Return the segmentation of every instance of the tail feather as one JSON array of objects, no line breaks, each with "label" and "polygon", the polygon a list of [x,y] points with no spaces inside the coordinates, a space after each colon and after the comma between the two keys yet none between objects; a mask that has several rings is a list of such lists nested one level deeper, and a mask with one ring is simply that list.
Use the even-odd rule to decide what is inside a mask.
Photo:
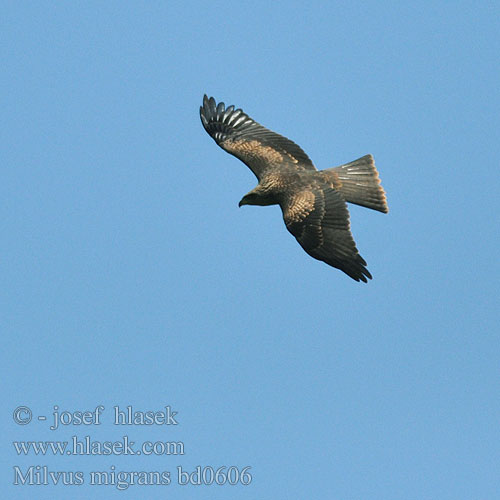
[{"label": "tail feather", "polygon": [[335,187],[343,196],[346,201],[352,203],[382,212],[387,214],[388,208],[385,193],[381,185],[377,169],[376,169],[372,155],[367,155],[363,157],[344,165],[324,170],[329,174],[334,172],[337,181]]}]

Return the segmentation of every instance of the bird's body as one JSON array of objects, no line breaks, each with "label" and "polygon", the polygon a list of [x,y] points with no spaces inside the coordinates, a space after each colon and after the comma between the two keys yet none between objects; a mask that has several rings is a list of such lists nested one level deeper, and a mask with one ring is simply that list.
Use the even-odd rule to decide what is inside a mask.
[{"label": "bird's body", "polygon": [[200,114],[204,128],[221,147],[247,164],[259,180],[258,185],[241,199],[240,205],[259,205],[264,206],[278,204],[281,208],[286,226],[309,255],[343,271],[356,281],[366,281],[372,277],[366,267],[366,263],[359,253],[352,238],[346,201],[386,213],[388,210],[384,193],[371,154],[343,166],[318,171],[304,151],[292,141],[261,126],[242,111],[231,106],[226,109],[224,103],[216,104],[215,99],[205,96]]}]

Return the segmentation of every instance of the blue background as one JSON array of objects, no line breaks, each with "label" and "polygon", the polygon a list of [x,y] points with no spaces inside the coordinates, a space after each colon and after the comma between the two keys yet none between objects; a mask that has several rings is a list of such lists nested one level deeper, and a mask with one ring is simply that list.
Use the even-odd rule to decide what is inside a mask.
[{"label": "blue background", "polygon": [[[500,388],[498,223],[499,109],[499,10],[497,2],[253,2],[3,2],[0,30],[1,76],[1,231],[4,237],[0,259],[2,278],[2,469],[5,498],[346,499],[495,499],[500,491]],[[236,207],[240,198],[256,184],[245,165],[218,148],[201,126],[198,111],[204,92],[242,108],[256,120],[299,143],[321,170],[373,153],[388,197],[390,215],[351,207],[353,234],[374,278],[366,286],[307,256],[285,229],[279,207]],[[120,440],[126,433],[132,441],[184,441],[185,456],[17,456],[12,440],[62,440],[89,435],[93,440]],[[114,486],[13,486],[13,466],[45,465],[54,471],[88,471],[172,471],[170,486],[132,486],[121,492]],[[176,466],[191,471],[197,466],[253,466],[250,486],[177,486]],[[179,426],[113,426],[112,406],[147,411],[170,405],[178,414]],[[55,404],[62,410],[94,410],[99,403],[106,407],[101,426],[68,426],[52,432],[37,416],[50,416]],[[36,419],[27,426],[16,426],[11,413],[19,404],[30,406]]]}]

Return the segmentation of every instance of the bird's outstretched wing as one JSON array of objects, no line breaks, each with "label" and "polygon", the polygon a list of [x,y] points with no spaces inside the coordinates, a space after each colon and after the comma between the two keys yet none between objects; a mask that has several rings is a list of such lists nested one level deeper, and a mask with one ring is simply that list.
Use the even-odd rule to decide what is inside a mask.
[{"label": "bird's outstretched wing", "polygon": [[324,184],[315,183],[309,187],[304,187],[300,190],[290,193],[281,206],[286,227],[295,237],[306,252],[311,256],[341,270],[355,280],[365,282],[372,277],[366,267],[366,263],[357,250],[355,243],[350,230],[349,213],[345,202],[339,192]]},{"label": "bird's outstretched wing", "polygon": [[298,170],[316,170],[312,162],[303,150],[296,144],[287,138],[269,130],[256,122],[241,110],[230,106],[226,109],[223,101],[217,104],[213,97],[209,98],[205,94],[200,111],[201,121],[206,131],[216,142],[222,148],[242,161],[249,167],[259,180],[268,169],[284,166],[291,166]]}]

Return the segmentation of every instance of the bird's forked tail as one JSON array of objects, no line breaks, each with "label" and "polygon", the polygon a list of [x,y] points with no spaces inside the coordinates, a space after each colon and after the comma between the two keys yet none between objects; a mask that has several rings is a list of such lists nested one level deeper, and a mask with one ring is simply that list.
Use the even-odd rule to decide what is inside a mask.
[{"label": "bird's forked tail", "polygon": [[385,193],[381,185],[377,169],[376,169],[372,155],[367,155],[344,165],[324,170],[325,174],[329,176],[333,173],[335,178],[334,186],[340,192],[346,201],[355,204],[382,212],[387,214],[388,208]]}]

